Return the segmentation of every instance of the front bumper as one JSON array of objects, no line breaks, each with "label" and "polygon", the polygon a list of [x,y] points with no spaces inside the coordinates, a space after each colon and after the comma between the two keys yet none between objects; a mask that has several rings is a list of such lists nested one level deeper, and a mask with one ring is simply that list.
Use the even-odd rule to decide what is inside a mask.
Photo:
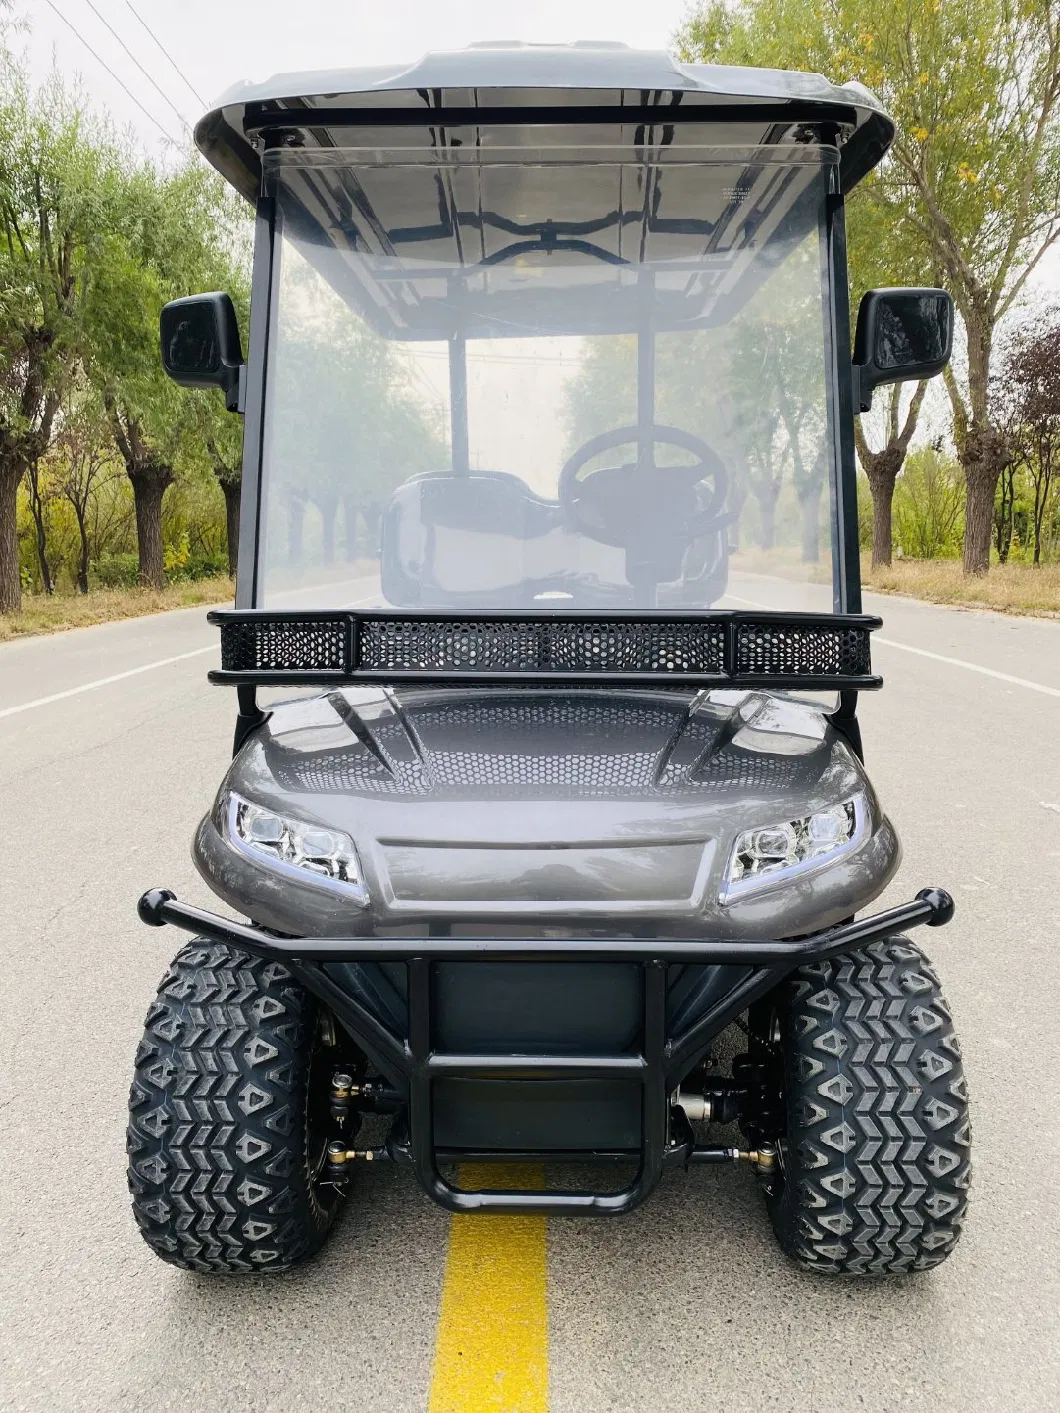
[{"label": "front bumper", "polygon": [[[603,938],[540,939],[440,938],[284,938],[179,902],[169,890],[153,889],[142,896],[137,907],[141,920],[154,927],[168,924],[282,963],[331,1010],[381,1072],[399,1078],[407,1094],[407,1128],[392,1128],[389,1155],[411,1163],[425,1192],[450,1212],[527,1212],[612,1215],[633,1210],[655,1189],[667,1164],[721,1161],[733,1151],[697,1146],[687,1122],[674,1130],[668,1097],[727,1025],[801,965],[829,958],[917,925],[940,926],[951,920],[953,899],[941,889],[924,889],[909,903],[797,939],[740,941]],[[638,1173],[628,1187],[614,1193],[570,1192],[469,1191],[455,1187],[441,1175],[439,1163],[461,1155],[440,1154],[435,1143],[434,1082],[451,1079],[620,1080],[640,1084],[641,1132]],[[642,1017],[639,1052],[606,1054],[453,1053],[436,1049],[432,1019],[433,971],[438,963],[473,962],[624,962],[639,965],[642,975]],[[402,1034],[382,1023],[376,1013],[332,979],[325,963],[403,963],[407,972],[408,1021]],[[666,999],[669,967],[718,965],[738,967],[738,980],[691,1021],[668,1034]]]}]

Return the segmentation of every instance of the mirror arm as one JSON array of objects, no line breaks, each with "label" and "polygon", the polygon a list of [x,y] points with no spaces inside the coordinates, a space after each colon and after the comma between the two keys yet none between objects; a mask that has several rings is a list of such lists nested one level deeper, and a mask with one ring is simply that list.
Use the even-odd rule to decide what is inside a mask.
[{"label": "mirror arm", "polygon": [[872,387],[864,376],[864,365],[852,363],[852,392],[853,402],[856,412],[863,413],[871,411],[872,405]]},{"label": "mirror arm", "polygon": [[242,415],[245,411],[247,382],[247,366],[245,362],[231,370],[234,375],[229,380],[225,389],[226,409],[230,412]]}]

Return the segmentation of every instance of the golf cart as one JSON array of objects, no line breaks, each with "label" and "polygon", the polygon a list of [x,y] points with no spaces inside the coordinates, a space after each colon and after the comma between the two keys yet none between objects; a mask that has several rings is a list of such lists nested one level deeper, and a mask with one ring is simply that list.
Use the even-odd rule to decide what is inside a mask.
[{"label": "golf cart", "polygon": [[[427,1195],[452,1212],[621,1215],[647,1199],[668,1168],[743,1163],[760,1185],[781,1247],[817,1272],[900,1273],[938,1265],[958,1241],[969,1179],[967,1102],[958,1045],[934,971],[904,930],[947,923],[954,903],[940,888],[861,917],[898,869],[899,843],[863,768],[857,696],[882,685],[869,660],[874,618],[861,613],[853,423],[877,385],[937,374],[950,356],[952,303],[939,289],[866,294],[850,354],[843,197],[886,153],[894,127],[866,89],[804,74],[697,66],[603,45],[485,47],[428,57],[410,69],[321,72],[235,88],[196,128],[201,152],[257,208],[248,362],[226,294],[178,299],[161,316],[163,362],[182,385],[221,388],[245,426],[236,608],[209,614],[220,630],[221,666],[209,678],[237,689],[234,760],[193,842],[197,869],[240,922],[151,889],[138,904],[143,922],[190,930],[151,1007],[132,1085],[128,1174],[142,1235],[163,1260],[200,1272],[284,1271],[320,1247],[367,1161],[408,1165]],[[531,1190],[462,1182],[464,1160],[547,1163],[582,1176]]]}]

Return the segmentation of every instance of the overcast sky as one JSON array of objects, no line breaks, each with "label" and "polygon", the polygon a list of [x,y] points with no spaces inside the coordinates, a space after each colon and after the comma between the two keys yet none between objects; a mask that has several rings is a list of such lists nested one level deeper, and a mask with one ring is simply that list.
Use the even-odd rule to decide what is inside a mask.
[{"label": "overcast sky", "polygon": [[[163,142],[157,124],[177,140],[182,133],[178,112],[190,126],[221,92],[240,79],[262,80],[275,73],[366,64],[411,63],[430,50],[460,48],[475,40],[502,39],[563,42],[579,39],[618,39],[634,47],[664,49],[686,11],[688,0],[523,0],[518,5],[509,0],[339,0],[296,0],[295,4],[272,0],[17,0],[33,26],[27,46],[35,76],[43,77],[54,55],[63,74],[80,73],[89,96],[109,109],[120,124],[130,123],[152,152]],[[192,93],[141,23],[141,18],[162,44],[202,102]],[[104,64],[125,84],[151,118],[123,90]],[[169,101],[153,87],[152,78]]]}]

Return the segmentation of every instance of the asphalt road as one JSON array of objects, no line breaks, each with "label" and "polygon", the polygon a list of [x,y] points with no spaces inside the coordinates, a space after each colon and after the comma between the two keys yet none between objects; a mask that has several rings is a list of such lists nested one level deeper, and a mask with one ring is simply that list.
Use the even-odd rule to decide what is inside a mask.
[{"label": "asphalt road", "polygon": [[[124,1178],[125,1103],[133,1054],[156,982],[181,938],[139,926],[132,906],[145,885],[162,884],[209,905],[187,853],[190,837],[226,766],[234,707],[231,693],[204,683],[217,648],[201,609],[0,646],[0,1396],[2,1410],[290,1410],[327,1406],[420,1413],[426,1410],[450,1223],[400,1170],[371,1169],[321,1258],[285,1278],[209,1281],[162,1266],[139,1239],[129,1211]],[[904,839],[905,861],[888,900],[905,899],[930,882],[950,888],[959,907],[951,927],[925,935],[952,1004],[972,1088],[976,1168],[967,1234],[948,1265],[915,1278],[845,1284],[799,1273],[778,1254],[751,1174],[710,1168],[672,1174],[646,1208],[619,1222],[549,1222],[547,1270],[550,1408],[556,1413],[703,1409],[891,1413],[1060,1409],[1060,1238],[1056,1175],[1060,1165],[1060,924],[1060,625],[867,597],[886,622],[873,653],[888,685],[861,708],[868,762],[881,797]],[[765,602],[762,582],[733,581],[741,602]]]}]

